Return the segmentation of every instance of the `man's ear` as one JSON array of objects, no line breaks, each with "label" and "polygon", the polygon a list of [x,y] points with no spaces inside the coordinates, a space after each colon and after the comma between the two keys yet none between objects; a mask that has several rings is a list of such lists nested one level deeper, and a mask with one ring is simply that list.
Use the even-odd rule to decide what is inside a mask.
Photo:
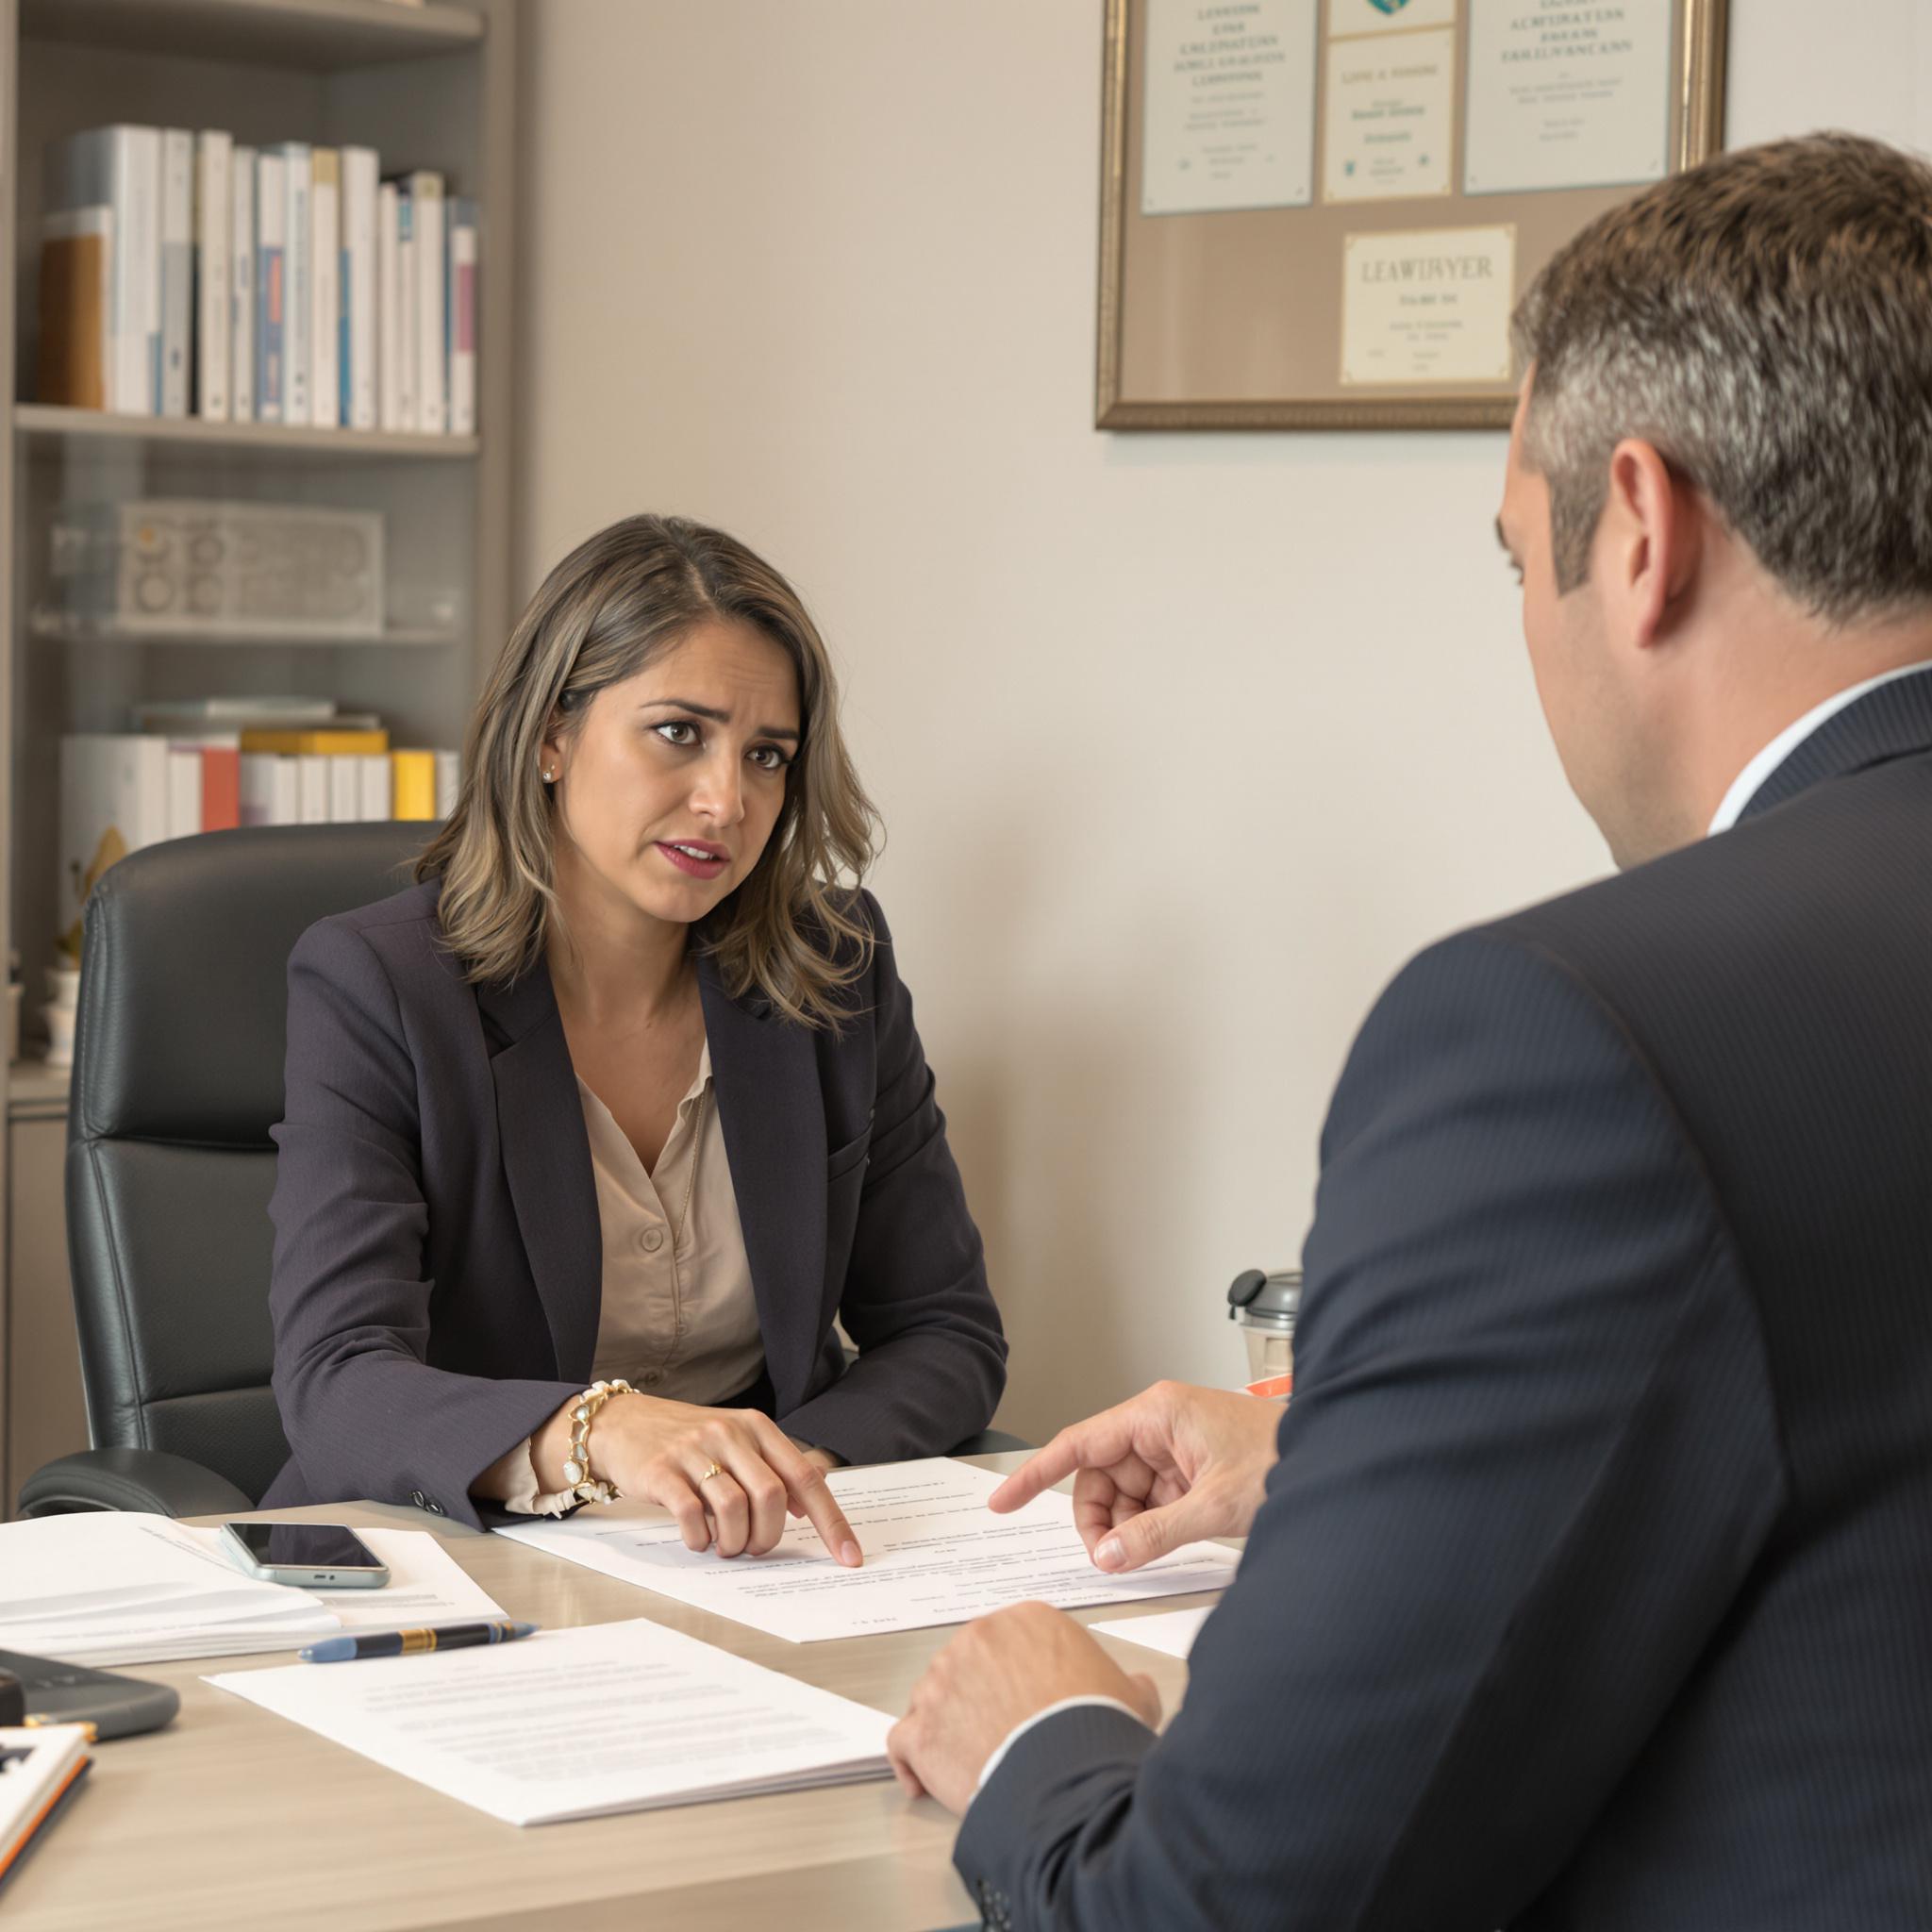
[{"label": "man's ear", "polygon": [[1704,508],[1693,488],[1675,475],[1655,446],[1639,439],[1626,439],[1610,454],[1607,493],[1592,567],[1624,621],[1620,627],[1638,648],[1646,650],[1670,641],[1694,584],[1704,550]]}]

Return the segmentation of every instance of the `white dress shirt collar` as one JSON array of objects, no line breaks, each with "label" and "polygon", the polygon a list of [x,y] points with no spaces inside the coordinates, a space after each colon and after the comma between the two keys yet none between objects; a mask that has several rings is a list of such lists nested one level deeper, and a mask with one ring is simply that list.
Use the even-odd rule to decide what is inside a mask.
[{"label": "white dress shirt collar", "polygon": [[1735,824],[1757,791],[1791,753],[1833,716],[1871,691],[1895,680],[1932,669],[1932,658],[1901,667],[1868,679],[1833,694],[1783,730],[1747,763],[1731,784],[1707,829],[1712,836]]}]

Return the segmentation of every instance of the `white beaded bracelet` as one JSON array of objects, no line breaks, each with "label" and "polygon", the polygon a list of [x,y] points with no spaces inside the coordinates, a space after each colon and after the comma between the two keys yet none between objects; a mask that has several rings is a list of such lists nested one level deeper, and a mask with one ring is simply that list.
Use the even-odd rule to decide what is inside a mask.
[{"label": "white beaded bracelet", "polygon": [[599,1410],[612,1395],[637,1392],[626,1380],[600,1380],[582,1392],[571,1409],[572,1427],[570,1444],[563,1469],[565,1489],[579,1502],[609,1503],[619,1499],[619,1493],[610,1482],[591,1478],[589,1441],[591,1424]]}]

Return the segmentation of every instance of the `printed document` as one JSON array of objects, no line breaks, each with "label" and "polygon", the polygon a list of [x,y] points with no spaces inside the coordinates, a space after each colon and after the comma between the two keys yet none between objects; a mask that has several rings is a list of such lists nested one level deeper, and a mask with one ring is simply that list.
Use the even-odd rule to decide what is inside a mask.
[{"label": "printed document", "polygon": [[813,1641],[962,1623],[1010,1604],[1036,1600],[1067,1608],[1224,1589],[1238,1560],[1236,1553],[1212,1543],[1191,1543],[1130,1574],[1114,1577],[1094,1568],[1074,1525],[1070,1496],[1051,1491],[1012,1514],[992,1515],[986,1503],[1002,1477],[948,1457],[837,1471],[826,1478],[866,1553],[862,1569],[841,1567],[808,1523],[794,1524],[769,1555],[730,1558],[687,1549],[674,1522],[650,1505],[591,1506],[567,1520],[504,1526],[495,1532],[791,1641]]},{"label": "printed document", "polygon": [[1152,1614],[1135,1618],[1097,1620],[1087,1626],[1091,1631],[1128,1641],[1183,1660],[1188,1657],[1200,1629],[1213,1607]]},{"label": "printed document", "polygon": [[890,1717],[645,1620],[541,1633],[512,1643],[332,1665],[296,1665],[211,1675],[206,1680],[506,1823],[523,1825],[884,1777]]}]

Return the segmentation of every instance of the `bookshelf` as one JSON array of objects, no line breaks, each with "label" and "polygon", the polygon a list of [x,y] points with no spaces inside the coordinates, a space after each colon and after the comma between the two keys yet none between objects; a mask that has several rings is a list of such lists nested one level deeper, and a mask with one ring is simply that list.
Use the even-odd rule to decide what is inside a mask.
[{"label": "bookshelf", "polygon": [[[0,732],[8,768],[0,794],[0,949],[22,957],[24,1058],[9,1069],[0,1181],[7,1221],[0,1278],[0,1519],[33,1467],[86,1441],[72,1336],[59,1174],[65,1133],[65,1080],[34,1058],[58,909],[58,742],[64,732],[125,730],[131,704],[215,693],[327,696],[384,715],[399,743],[456,745],[480,674],[510,624],[511,354],[516,134],[514,0],[0,0],[0,216],[9,231],[0,257],[0,368],[12,372],[11,422],[0,471]],[[43,405],[35,399],[42,154],[54,139],[113,122],[225,130],[251,146],[290,140],[375,147],[385,169],[432,168],[482,208],[476,435],[460,437],[120,415]],[[51,534],[58,506],[172,495],[378,510],[385,518],[387,619],[382,634],[290,641],[272,636],[164,639],[57,618],[49,595]]]}]

